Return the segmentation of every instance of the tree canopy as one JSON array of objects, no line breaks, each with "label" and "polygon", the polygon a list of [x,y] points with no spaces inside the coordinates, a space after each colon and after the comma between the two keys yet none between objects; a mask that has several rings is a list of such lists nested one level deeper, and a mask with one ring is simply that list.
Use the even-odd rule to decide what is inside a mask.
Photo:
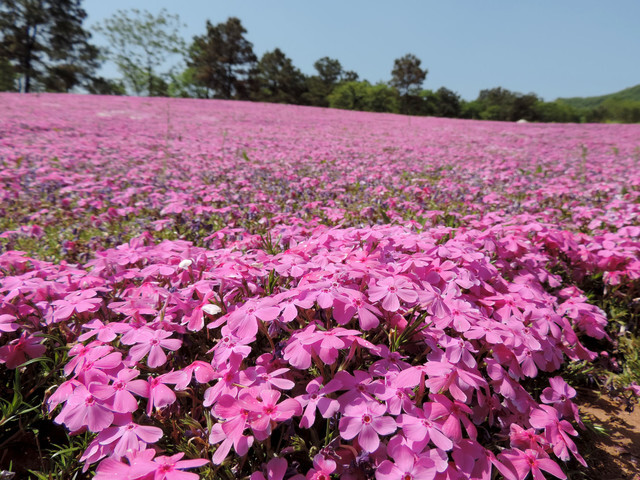
[{"label": "tree canopy", "polygon": [[402,57],[395,60],[391,78],[390,85],[398,90],[400,94],[404,96],[418,93],[427,76],[428,70],[420,67],[422,61],[412,54],[407,54]]},{"label": "tree canopy", "polygon": [[213,25],[207,19],[206,26],[206,34],[199,36],[195,36],[189,49],[187,62],[190,68],[193,69],[194,79],[197,84],[213,91],[216,98],[230,99],[232,98],[245,99],[249,97],[250,85],[249,80],[257,62],[257,58],[253,51],[253,45],[245,37],[246,31],[237,17],[230,17],[226,22]]},{"label": "tree canopy", "polygon": [[[167,84],[166,79],[172,69],[167,67],[167,58],[174,54],[184,54],[184,42],[179,33],[179,29],[182,25],[178,15],[169,14],[164,8],[156,16],[147,11],[141,11],[137,9],[126,11],[120,10],[115,14],[101,23],[98,28],[105,36],[109,42],[108,56],[117,66],[124,78],[126,84],[136,95],[145,94],[152,96],[167,94]],[[164,67],[163,71],[158,71],[159,67]]]},{"label": "tree canopy", "polygon": [[25,92],[36,90],[59,91],[66,92],[77,86],[90,84],[95,78],[95,72],[99,65],[98,49],[90,43],[91,35],[83,27],[83,22],[86,17],[86,13],[81,6],[81,0],[1,0],[0,5],[0,58],[3,64],[2,68],[3,86],[8,87],[12,79],[19,81],[18,90]]},{"label": "tree canopy", "polygon": [[301,97],[305,89],[305,79],[302,73],[293,64],[292,60],[288,57],[278,48],[271,51],[267,52],[262,56],[257,66],[256,76],[257,90],[254,94],[254,99],[267,102],[296,104],[301,103]]}]

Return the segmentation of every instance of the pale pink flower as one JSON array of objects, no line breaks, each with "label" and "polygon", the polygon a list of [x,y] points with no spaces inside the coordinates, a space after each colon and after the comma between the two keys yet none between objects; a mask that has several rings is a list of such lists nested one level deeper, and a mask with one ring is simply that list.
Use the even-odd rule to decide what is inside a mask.
[{"label": "pale pink flower", "polygon": [[376,402],[369,402],[361,401],[346,406],[344,410],[344,414],[339,423],[340,436],[346,440],[348,440],[358,437],[358,443],[363,450],[367,452],[373,452],[377,450],[380,443],[379,435],[385,436],[394,432],[397,428],[396,421],[391,417],[385,416],[386,410],[385,406]]}]

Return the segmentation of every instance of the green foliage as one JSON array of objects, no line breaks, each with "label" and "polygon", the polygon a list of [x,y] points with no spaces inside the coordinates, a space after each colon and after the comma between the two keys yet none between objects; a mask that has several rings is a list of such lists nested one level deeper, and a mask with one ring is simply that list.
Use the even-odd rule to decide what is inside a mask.
[{"label": "green foliage", "polygon": [[220,23],[214,26],[207,20],[206,25],[206,34],[194,37],[188,52],[188,58],[187,63],[191,70],[194,84],[213,91],[215,98],[232,99],[248,99],[250,88],[250,76],[255,67],[257,59],[253,51],[253,45],[244,36],[247,32],[237,17],[231,17],[224,23]]},{"label": "green foliage", "polygon": [[395,60],[390,83],[391,86],[397,89],[402,96],[417,94],[426,78],[428,70],[420,67],[422,61],[412,54],[407,54],[402,57]]},{"label": "green foliage", "polygon": [[15,89],[14,78],[19,77],[20,90],[26,92],[41,90],[67,92],[77,86],[81,86],[91,82],[99,65],[98,49],[89,42],[91,36],[82,26],[87,13],[81,8],[81,0],[4,0],[0,4],[0,83],[3,91]]},{"label": "green foliage", "polygon": [[253,95],[253,100],[276,103],[299,104],[303,103],[303,98],[306,88],[304,75],[293,65],[292,60],[285,55],[278,47],[275,50],[265,53],[261,58],[257,66],[255,78],[255,89]]},{"label": "green foliage", "polygon": [[167,95],[168,85],[164,78],[170,74],[167,70],[159,73],[158,69],[166,64],[167,58],[173,54],[180,54],[184,52],[184,43],[178,32],[181,25],[179,16],[170,14],[164,9],[155,16],[149,12],[133,9],[129,11],[119,10],[111,17],[103,21],[97,29],[106,36],[110,46],[107,52],[108,57],[115,63],[123,76],[126,85],[136,95],[161,96]]},{"label": "green foliage", "polygon": [[571,106],[558,101],[553,102],[539,102],[536,108],[537,120],[544,122],[558,122],[560,123],[581,122],[581,115],[579,111]]},{"label": "green foliage", "polygon": [[639,84],[632,87],[610,94],[600,96],[588,97],[559,98],[558,101],[578,109],[592,109],[597,107],[608,101],[612,100],[618,102],[624,102],[628,101],[633,102],[640,102],[640,84]]},{"label": "green foliage", "polygon": [[0,371],[0,453],[0,470],[8,468],[10,462],[17,467],[11,471],[17,474],[17,478],[26,478],[29,472],[34,478],[55,479],[86,478],[80,474],[81,466],[78,461],[88,442],[88,434],[70,437],[64,428],[54,423],[47,413],[43,401],[50,392],[51,386],[64,381],[63,368],[68,359],[65,334],[59,326],[53,324],[42,336],[47,349],[45,356],[32,359],[13,370],[4,368]]},{"label": "green foliage", "polygon": [[126,89],[123,83],[118,80],[106,79],[99,77],[94,80],[91,84],[87,85],[87,89],[90,94],[103,95],[126,95]]},{"label": "green foliage", "polygon": [[17,91],[16,82],[17,76],[10,62],[5,58],[0,58],[0,91]]},{"label": "green foliage", "polygon": [[460,118],[462,114],[462,100],[458,94],[442,86],[435,92],[431,90],[422,90],[418,95],[406,97],[410,102],[407,113],[412,114],[452,118]]},{"label": "green foliage", "polygon": [[396,90],[382,83],[371,85],[368,81],[356,82],[346,82],[335,88],[328,98],[329,104],[332,108],[376,112],[390,112],[395,113],[399,111],[399,98]]},{"label": "green foliage", "polygon": [[329,106],[328,97],[334,88],[343,80],[344,72],[339,61],[328,57],[324,57],[314,62],[314,67],[319,74],[307,77],[306,82],[307,91],[303,95],[305,102],[310,105],[325,107]]},{"label": "green foliage", "polygon": [[171,74],[171,79],[168,86],[168,94],[171,97],[186,98],[209,98],[210,92],[208,88],[199,85],[196,79],[196,73],[194,69],[188,66],[186,69],[179,73],[175,73]]}]

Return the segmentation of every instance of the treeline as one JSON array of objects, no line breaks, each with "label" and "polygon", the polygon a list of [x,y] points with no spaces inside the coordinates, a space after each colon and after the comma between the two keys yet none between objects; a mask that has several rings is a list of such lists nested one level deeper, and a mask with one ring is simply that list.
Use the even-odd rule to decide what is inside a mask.
[{"label": "treeline", "polygon": [[[455,92],[444,87],[434,90],[422,89],[428,73],[416,55],[408,54],[395,60],[389,81],[373,84],[360,78],[356,72],[345,69],[336,58],[322,57],[314,63],[315,74],[304,75],[279,47],[257,58],[240,20],[234,17],[215,25],[207,20],[203,34],[194,36],[188,44],[180,37],[180,18],[163,10],[156,15],[140,10],[119,11],[96,27],[107,41],[108,47],[96,47],[90,42],[91,36],[82,25],[86,15],[79,0],[3,0],[0,4],[0,90],[29,92],[36,91],[67,92],[81,90],[97,94],[136,95],[246,100],[428,116],[509,121],[550,122],[640,122],[640,103],[632,100],[611,100],[595,107],[575,107],[563,101],[546,102],[533,93],[522,94],[499,87],[481,91],[474,101],[465,101]],[[118,79],[105,79],[95,73],[105,59],[114,62],[122,76]]]}]

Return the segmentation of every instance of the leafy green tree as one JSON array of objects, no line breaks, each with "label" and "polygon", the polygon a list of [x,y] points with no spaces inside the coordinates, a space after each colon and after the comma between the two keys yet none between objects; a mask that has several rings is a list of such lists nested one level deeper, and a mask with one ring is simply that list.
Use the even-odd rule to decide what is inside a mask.
[{"label": "leafy green tree", "polygon": [[360,82],[356,81],[352,81],[350,82],[345,82],[338,86],[333,91],[328,97],[329,105],[331,108],[335,108],[347,110],[355,110],[364,111],[366,107],[366,99],[370,85],[367,81]]},{"label": "leafy green tree", "polygon": [[558,122],[563,123],[576,122],[576,123],[581,121],[581,116],[579,110],[562,102],[555,101],[553,102],[540,102],[535,107],[537,120],[544,122]]},{"label": "leafy green tree", "polygon": [[305,77],[293,64],[291,60],[278,47],[276,49],[263,55],[258,63],[255,77],[257,90],[253,96],[255,100],[277,103],[299,104],[303,103],[303,95],[305,92]]},{"label": "leafy green tree", "polygon": [[121,81],[101,78],[98,78],[91,83],[91,84],[87,86],[87,90],[90,94],[103,95],[126,95],[126,89],[124,85]]},{"label": "leafy green tree", "polygon": [[169,56],[183,53],[185,48],[184,42],[178,33],[182,25],[178,15],[169,14],[164,8],[156,16],[147,11],[141,11],[137,9],[132,9],[128,11],[119,10],[111,17],[105,20],[98,26],[98,30],[105,35],[109,43],[108,56],[117,66],[124,78],[125,84],[137,95],[145,94],[151,96],[157,96],[166,94],[167,86],[165,79],[169,74],[170,70],[165,67],[164,71],[157,71],[166,64]]},{"label": "leafy green tree", "polygon": [[348,70],[343,73],[341,81],[344,82],[349,82],[358,81],[359,79],[359,74],[352,70]]},{"label": "leafy green tree", "polygon": [[0,58],[0,91],[16,91],[16,74],[12,66],[8,60],[4,58]]},{"label": "leafy green tree", "polygon": [[254,71],[257,59],[253,51],[253,45],[245,37],[246,31],[237,17],[231,17],[224,23],[220,23],[214,26],[207,20],[206,25],[206,35],[195,36],[188,52],[188,66],[192,69],[196,85],[212,90],[216,98],[232,99],[230,98],[245,99],[249,97],[251,73]]},{"label": "leafy green tree", "polygon": [[401,95],[417,94],[426,78],[428,70],[420,67],[422,61],[412,54],[408,54],[395,60],[390,85],[398,90]]},{"label": "leafy green tree", "polygon": [[399,111],[399,106],[398,95],[396,90],[383,83],[372,85],[367,81],[354,81],[352,82],[345,82],[337,86],[328,97],[329,105],[333,108],[364,111],[379,112],[390,112],[395,113]]},{"label": "leafy green tree", "polygon": [[170,97],[189,98],[210,98],[210,90],[206,87],[200,85],[196,79],[196,74],[194,68],[188,67],[181,72],[176,74],[171,74],[171,79],[168,86],[168,94]]},{"label": "leafy green tree", "polygon": [[468,119],[481,119],[481,115],[484,107],[479,101],[475,100],[471,101],[461,101],[461,118]]},{"label": "leafy green tree", "polygon": [[382,82],[369,87],[365,100],[365,110],[372,112],[379,112],[398,113],[400,105],[397,91]]},{"label": "leafy green tree", "polygon": [[314,67],[318,73],[318,76],[323,83],[324,84],[332,87],[340,81],[344,72],[341,64],[339,60],[326,57],[322,57],[314,63]]},{"label": "leafy green tree", "polygon": [[542,101],[535,93],[530,93],[528,94],[516,94],[512,104],[509,121],[515,121],[522,119],[529,121],[539,121],[537,106]]},{"label": "leafy green tree", "polygon": [[310,105],[326,107],[329,105],[328,96],[337,84],[342,80],[343,72],[342,66],[338,60],[327,57],[323,57],[314,63],[314,67],[317,71],[317,75],[310,76],[306,78],[307,90],[304,95],[305,103]]},{"label": "leafy green tree", "polygon": [[82,9],[80,0],[1,0],[0,5],[0,58],[9,63],[14,74],[19,78],[20,90],[26,92],[34,90],[69,91],[74,87],[88,84],[95,79],[94,75],[99,65],[98,49],[89,42],[91,36],[82,26],[87,13]]},{"label": "leafy green tree", "polygon": [[390,83],[391,86],[397,89],[401,97],[401,105],[400,103],[401,112],[409,114],[416,113],[416,108],[420,102],[418,98],[411,98],[417,96],[427,76],[428,70],[421,68],[421,60],[412,54],[407,54],[402,57],[395,60]]},{"label": "leafy green tree", "polygon": [[437,100],[437,108],[436,115],[440,117],[459,118],[462,112],[460,96],[455,92],[444,87],[440,87],[436,92]]},{"label": "leafy green tree", "polygon": [[489,89],[480,90],[477,101],[481,106],[480,118],[487,120],[507,121],[511,120],[512,107],[516,98],[516,94],[510,90],[500,87]]}]

